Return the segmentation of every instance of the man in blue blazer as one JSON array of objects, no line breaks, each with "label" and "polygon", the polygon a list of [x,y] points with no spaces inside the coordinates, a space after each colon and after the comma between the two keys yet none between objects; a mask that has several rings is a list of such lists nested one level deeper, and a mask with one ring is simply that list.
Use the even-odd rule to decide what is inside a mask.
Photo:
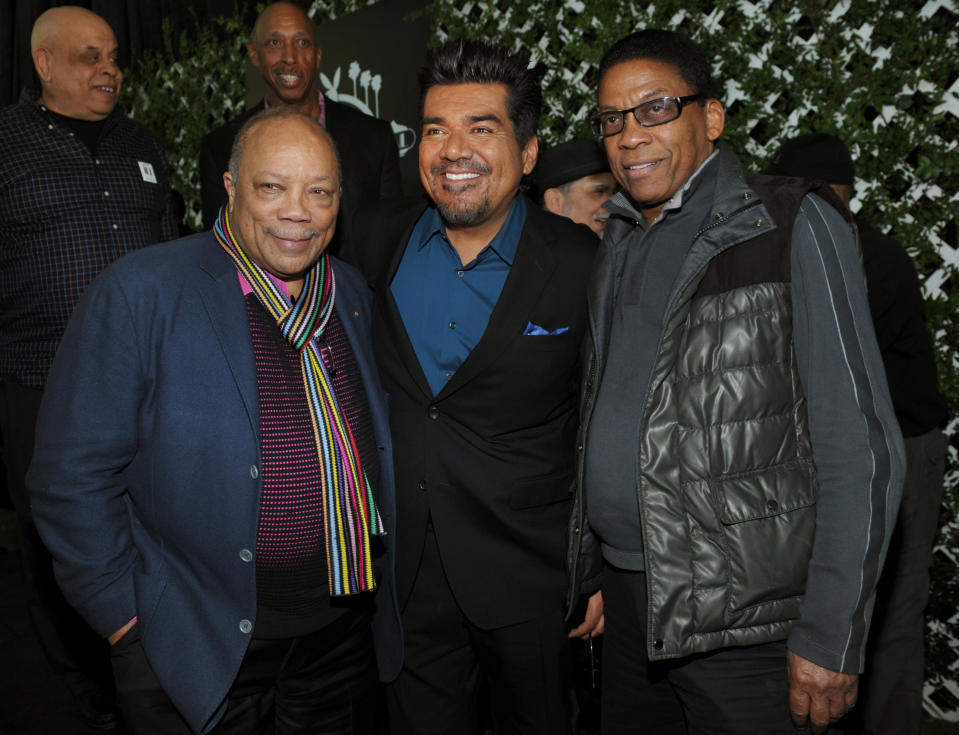
[{"label": "man in blue blazer", "polygon": [[278,108],[251,120],[238,137],[224,182],[230,198],[213,231],[139,251],[106,270],[84,295],[64,337],[45,394],[29,481],[38,527],[54,558],[57,576],[67,598],[100,634],[110,639],[121,710],[127,733],[373,732],[378,700],[371,616],[381,677],[393,678],[401,663],[392,567],[393,479],[386,401],[370,351],[370,297],[359,273],[324,252],[333,232],[341,190],[334,143],[316,122],[293,108]]}]

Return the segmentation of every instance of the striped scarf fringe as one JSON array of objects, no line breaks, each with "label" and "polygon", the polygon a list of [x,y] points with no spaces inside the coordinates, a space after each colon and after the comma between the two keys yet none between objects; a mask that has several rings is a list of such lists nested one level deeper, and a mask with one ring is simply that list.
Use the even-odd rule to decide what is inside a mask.
[{"label": "striped scarf fringe", "polygon": [[302,373],[318,455],[323,486],[323,507],[330,593],[337,597],[375,589],[370,536],[384,534],[383,522],[375,504],[372,488],[360,462],[359,452],[346,418],[338,405],[329,375],[317,342],[332,315],[335,297],[335,280],[328,254],[324,252],[315,265],[306,273],[301,293],[295,305],[270,276],[243,251],[232,233],[227,208],[223,207],[214,226],[214,235],[250,285],[260,302],[274,318],[285,339],[300,353]]}]

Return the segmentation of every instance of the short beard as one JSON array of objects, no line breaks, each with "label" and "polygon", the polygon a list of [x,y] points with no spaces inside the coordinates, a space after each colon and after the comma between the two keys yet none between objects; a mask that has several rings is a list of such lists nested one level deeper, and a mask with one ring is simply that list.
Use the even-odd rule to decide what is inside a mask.
[{"label": "short beard", "polygon": [[[466,209],[467,205],[458,203],[455,194],[452,204],[435,203],[444,223],[456,226],[471,226],[483,221],[490,211],[491,205],[488,195],[472,209]],[[490,167],[480,160],[459,159],[451,162],[445,162],[431,167],[431,174],[435,177],[439,178],[450,168],[469,171],[487,175],[491,173]],[[444,184],[440,182],[440,187],[450,191]],[[449,188],[455,188],[456,184],[451,184]]]},{"label": "short beard", "polygon": [[437,202],[436,206],[445,224],[457,226],[472,226],[484,220],[490,211],[490,202],[488,198],[484,198],[478,205],[468,210],[464,206],[457,207],[455,202],[452,206],[447,206],[441,203]]}]

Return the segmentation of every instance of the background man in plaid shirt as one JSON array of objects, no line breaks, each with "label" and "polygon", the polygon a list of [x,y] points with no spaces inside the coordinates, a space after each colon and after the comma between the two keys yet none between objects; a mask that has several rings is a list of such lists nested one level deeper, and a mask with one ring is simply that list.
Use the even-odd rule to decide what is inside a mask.
[{"label": "background man in plaid shirt", "polygon": [[31,51],[42,89],[24,91],[19,103],[0,110],[0,424],[11,493],[18,517],[31,618],[52,667],[64,674],[87,722],[108,728],[114,720],[106,646],[65,603],[53,578],[49,557],[35,530],[23,479],[32,454],[36,416],[49,367],[69,317],[82,291],[105,266],[131,250],[177,237],[167,162],[159,144],[147,129],[115,109],[123,78],[115,36],[109,25],[97,15],[78,6],[49,9],[36,20],[31,37]]}]

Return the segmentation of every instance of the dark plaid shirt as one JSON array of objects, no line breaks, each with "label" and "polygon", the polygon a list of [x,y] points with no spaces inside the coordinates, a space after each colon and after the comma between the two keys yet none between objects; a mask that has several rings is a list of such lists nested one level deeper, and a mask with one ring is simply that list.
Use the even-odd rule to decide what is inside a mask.
[{"label": "dark plaid shirt", "polygon": [[105,266],[128,252],[150,244],[176,238],[178,233],[172,210],[168,166],[162,148],[146,128],[115,110],[105,121],[94,153],[52,114],[36,102],[37,92],[24,92],[19,103],[0,109],[0,376],[28,387],[42,388],[58,344],[73,308],[85,288]]}]

